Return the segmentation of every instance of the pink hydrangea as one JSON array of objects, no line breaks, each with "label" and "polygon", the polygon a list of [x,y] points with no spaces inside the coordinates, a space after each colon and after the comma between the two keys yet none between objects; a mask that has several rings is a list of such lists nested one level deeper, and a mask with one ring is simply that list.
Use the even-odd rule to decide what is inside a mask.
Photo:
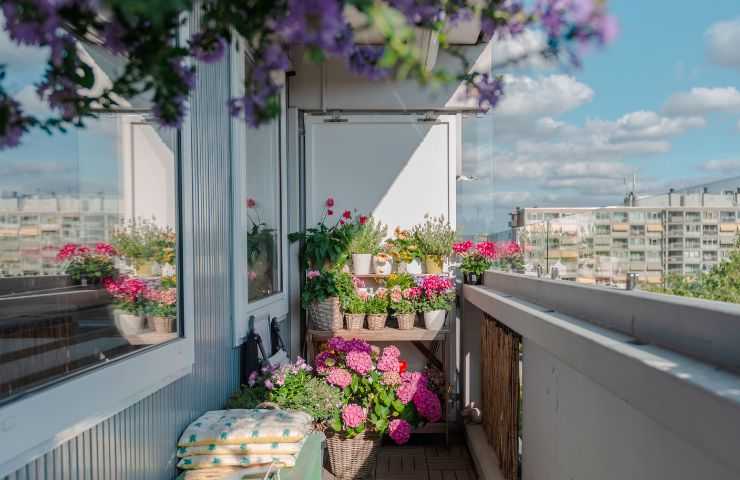
[{"label": "pink hydrangea", "polygon": [[382,381],[385,385],[392,386],[401,384],[401,377],[398,372],[390,371],[386,371],[388,372],[383,372]]},{"label": "pink hydrangea", "polygon": [[347,404],[342,410],[342,419],[346,427],[351,428],[355,428],[361,425],[365,421],[366,417],[366,413],[364,409],[360,406],[356,404]]},{"label": "pink hydrangea", "polygon": [[316,355],[314,363],[317,373],[322,374],[326,374],[330,368],[336,365],[336,361],[330,352],[326,351],[322,351]]},{"label": "pink hydrangea", "polygon": [[342,389],[346,388],[352,381],[352,377],[350,373],[344,369],[335,367],[330,369],[327,378],[327,382],[338,387]]},{"label": "pink hydrangea", "polygon": [[387,356],[398,359],[400,357],[401,353],[399,349],[394,345],[390,345],[383,348],[382,352],[382,356]]},{"label": "pink hydrangea", "polygon": [[389,424],[388,430],[389,432],[389,436],[393,439],[396,444],[401,445],[407,443],[410,437],[411,431],[411,425],[407,421],[400,419],[393,419]]},{"label": "pink hydrangea", "polygon": [[368,352],[354,350],[347,353],[345,361],[348,367],[361,375],[365,375],[374,369],[372,359]]},{"label": "pink hydrangea", "polygon": [[400,372],[400,364],[398,358],[394,356],[385,354],[380,357],[377,363],[377,368],[382,372]]},{"label": "pink hydrangea", "polygon": [[424,385],[420,384],[417,389],[413,397],[413,402],[420,416],[431,422],[437,422],[441,417],[441,404],[436,394],[432,392]]},{"label": "pink hydrangea", "polygon": [[417,391],[418,385],[426,383],[426,378],[421,372],[403,372],[401,376],[402,383],[396,391],[396,395],[403,404],[407,404],[412,401]]}]

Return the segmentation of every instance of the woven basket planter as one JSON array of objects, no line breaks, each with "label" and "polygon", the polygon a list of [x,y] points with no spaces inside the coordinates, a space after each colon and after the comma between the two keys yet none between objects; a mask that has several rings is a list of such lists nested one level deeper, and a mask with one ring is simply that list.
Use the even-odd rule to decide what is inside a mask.
[{"label": "woven basket planter", "polygon": [[384,328],[387,320],[388,314],[368,314],[367,319],[368,329],[373,330],[379,330]]},{"label": "woven basket planter", "polygon": [[396,317],[398,324],[398,330],[410,330],[414,328],[415,322],[417,316],[416,313],[408,313],[406,314],[397,314]]},{"label": "woven basket planter", "polygon": [[364,325],[365,315],[364,313],[357,314],[353,314],[345,313],[345,318],[346,328],[350,330],[357,330],[362,329]]},{"label": "woven basket planter", "polygon": [[343,326],[343,317],[341,312],[339,299],[336,297],[330,297],[319,302],[313,302],[309,307],[309,311],[312,323],[313,329],[317,330],[332,331],[342,330]]},{"label": "woven basket planter", "polygon": [[381,440],[380,436],[374,433],[362,433],[351,439],[342,434],[327,432],[326,444],[331,470],[337,480],[345,480],[365,478],[369,478],[373,473]]}]

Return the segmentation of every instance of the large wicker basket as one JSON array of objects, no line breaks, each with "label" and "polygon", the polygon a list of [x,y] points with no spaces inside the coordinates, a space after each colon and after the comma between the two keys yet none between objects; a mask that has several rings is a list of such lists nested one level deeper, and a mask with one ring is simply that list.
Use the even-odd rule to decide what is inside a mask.
[{"label": "large wicker basket", "polygon": [[396,317],[398,324],[398,330],[410,330],[414,328],[415,322],[417,316],[416,313],[408,313],[406,314],[397,314]]},{"label": "large wicker basket", "polygon": [[379,330],[385,328],[387,318],[388,314],[367,314],[367,324],[369,330]]},{"label": "large wicker basket", "polygon": [[371,476],[374,470],[377,458],[377,454],[381,440],[380,436],[374,433],[362,433],[351,439],[342,434],[331,432],[326,432],[326,442],[331,471],[337,480],[345,480],[367,478]]},{"label": "large wicker basket", "polygon": [[340,307],[340,303],[338,297],[330,297],[318,302],[314,302],[309,305],[309,313],[311,318],[313,329],[318,330],[335,331],[343,329],[343,316]]}]

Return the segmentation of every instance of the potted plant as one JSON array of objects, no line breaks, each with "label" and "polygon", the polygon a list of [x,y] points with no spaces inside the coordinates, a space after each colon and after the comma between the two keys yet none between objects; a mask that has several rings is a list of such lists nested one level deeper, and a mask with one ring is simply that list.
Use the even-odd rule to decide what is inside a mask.
[{"label": "potted plant", "polygon": [[56,260],[63,264],[63,271],[76,283],[85,286],[89,284],[96,285],[100,284],[103,280],[113,278],[117,272],[114,265],[114,258],[117,254],[116,249],[107,243],[97,243],[93,249],[86,246],[71,243],[63,246],[57,253]]},{"label": "potted plant", "polygon": [[493,267],[500,270],[508,271],[523,272],[524,268],[523,250],[517,242],[510,241],[500,244],[496,250],[496,258],[493,263]]},{"label": "potted plant", "polygon": [[394,238],[389,239],[385,242],[384,249],[393,259],[396,272],[401,273],[406,273],[410,263],[421,258],[421,254],[413,236],[407,230],[403,230],[398,226],[394,231]]},{"label": "potted plant", "polygon": [[380,287],[366,300],[366,308],[368,329],[373,330],[379,330],[384,328],[387,321],[389,302],[387,289]]},{"label": "potted plant", "polygon": [[404,289],[397,285],[389,289],[389,307],[396,319],[400,330],[413,330],[417,314],[418,304],[421,294],[421,290],[417,287],[412,287]]},{"label": "potted plant", "polygon": [[386,253],[381,251],[373,257],[373,265],[375,274],[380,275],[387,275],[391,273],[392,266],[391,263],[391,256]]},{"label": "potted plant", "polygon": [[144,307],[150,327],[157,333],[170,333],[175,331],[175,323],[177,312],[177,288],[170,288],[157,287],[155,288],[147,288],[144,292]]},{"label": "potted plant", "polygon": [[340,301],[340,294],[347,294],[353,288],[351,277],[345,273],[335,269],[322,271],[316,270],[308,270],[306,280],[301,297],[303,307],[309,312],[313,329],[334,331],[342,329],[343,323]]},{"label": "potted plant", "polygon": [[341,389],[341,405],[326,423],[327,448],[331,472],[339,479],[363,478],[373,471],[381,438],[387,433],[396,444],[403,444],[408,441],[413,427],[422,423],[439,421],[442,416],[442,405],[438,395],[434,393],[426,375],[420,372],[406,372],[406,363],[400,357],[400,351],[396,346],[390,345],[381,350],[357,339],[347,340],[336,337],[328,341],[325,349],[315,357],[315,371],[328,383]]},{"label": "potted plant", "polygon": [[348,248],[352,258],[353,272],[357,275],[368,275],[370,271],[373,256],[379,253],[382,241],[387,232],[387,227],[378,221],[371,217],[359,216],[350,242]]},{"label": "potted plant", "polygon": [[256,200],[250,197],[246,199],[247,215],[250,225],[247,232],[247,251],[248,287],[249,301],[254,301],[269,296],[274,291],[273,270],[276,258],[276,249],[277,245],[276,230],[268,226],[266,222],[262,220],[260,210]]},{"label": "potted plant", "polygon": [[412,232],[416,242],[423,257],[426,273],[431,274],[437,274],[441,273],[443,269],[444,259],[452,253],[452,247],[455,237],[455,232],[444,216],[434,217],[425,214],[425,222],[413,228]]},{"label": "potted plant", "polygon": [[117,279],[108,278],[102,283],[113,299],[113,308],[114,323],[117,329],[122,336],[128,336],[138,334],[145,330],[146,319],[143,313],[143,297],[142,295],[146,288],[146,284],[142,280],[135,278],[121,277]]},{"label": "potted plant", "polygon": [[137,275],[145,277],[156,275],[162,265],[174,266],[176,258],[176,234],[171,228],[157,225],[154,220],[133,219],[122,227],[115,230],[112,236],[112,242],[117,251],[125,258],[134,269]]},{"label": "potted plant", "polygon": [[361,290],[348,295],[346,299],[342,299],[342,307],[344,314],[347,329],[352,330],[363,329],[367,308],[367,301],[369,297],[368,292]]},{"label": "potted plant", "polygon": [[392,273],[386,280],[385,284],[386,288],[390,289],[398,285],[402,290],[417,286],[416,280],[414,276],[408,273]]},{"label": "potted plant", "polygon": [[421,293],[419,302],[420,308],[424,315],[425,328],[432,330],[438,330],[443,327],[447,312],[452,306],[455,299],[454,285],[451,279],[443,276],[430,275],[423,278],[420,284]]},{"label": "potted plant", "polygon": [[453,244],[453,250],[461,259],[460,269],[463,273],[464,281],[469,284],[478,285],[482,283],[483,273],[491,267],[495,258],[497,257],[497,248],[494,242],[485,241],[474,244],[470,239],[466,241]]},{"label": "potted plant", "polygon": [[309,270],[327,270],[344,266],[348,257],[348,249],[357,227],[357,222],[351,221],[351,212],[345,211],[335,223],[328,222],[329,219],[334,217],[335,200],[330,196],[326,201],[323,215],[316,227],[308,228],[301,232],[295,232],[288,235],[288,239],[292,242],[301,241],[299,256],[302,268]]}]

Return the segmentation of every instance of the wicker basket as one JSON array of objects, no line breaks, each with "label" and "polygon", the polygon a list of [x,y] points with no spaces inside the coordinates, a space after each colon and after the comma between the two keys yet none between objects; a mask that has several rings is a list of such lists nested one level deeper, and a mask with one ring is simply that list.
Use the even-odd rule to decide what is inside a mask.
[{"label": "wicker basket", "polygon": [[350,439],[345,435],[332,432],[326,432],[326,445],[329,458],[331,471],[337,480],[345,480],[367,478],[371,476],[375,468],[377,454],[381,440],[380,436],[374,433],[362,433]]},{"label": "wicker basket", "polygon": [[408,313],[406,314],[397,314],[396,317],[398,324],[398,330],[410,330],[414,328],[415,322],[417,316],[416,313]]},{"label": "wicker basket", "polygon": [[320,302],[313,302],[309,307],[309,311],[312,322],[313,329],[317,330],[332,331],[341,330],[343,327],[343,317],[341,312],[339,299],[336,297],[330,297]]},{"label": "wicker basket", "polygon": [[353,314],[345,313],[346,328],[350,330],[357,330],[362,329],[364,325],[365,316],[366,315],[362,313],[358,314]]},{"label": "wicker basket", "polygon": [[368,329],[373,330],[379,330],[385,328],[386,321],[388,316],[387,314],[368,314],[367,319]]}]

